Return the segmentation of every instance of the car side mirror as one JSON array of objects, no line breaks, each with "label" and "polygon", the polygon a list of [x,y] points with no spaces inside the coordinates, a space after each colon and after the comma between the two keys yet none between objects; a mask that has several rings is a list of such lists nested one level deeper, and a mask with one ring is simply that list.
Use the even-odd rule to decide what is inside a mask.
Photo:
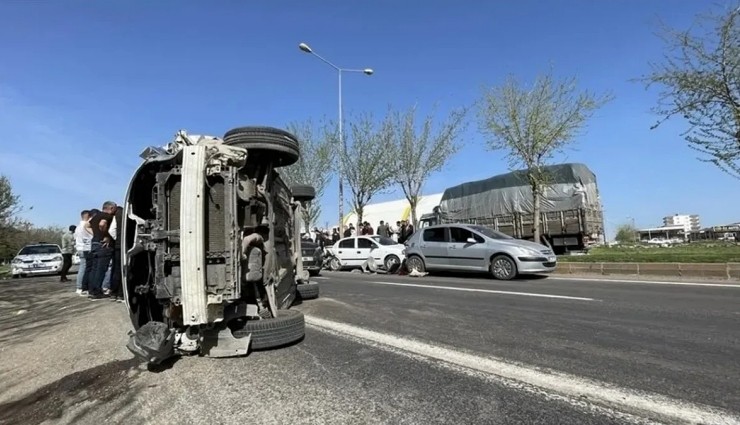
[{"label": "car side mirror", "polygon": [[468,238],[466,242],[472,244],[476,244],[477,242],[474,238],[470,237],[472,238]]}]

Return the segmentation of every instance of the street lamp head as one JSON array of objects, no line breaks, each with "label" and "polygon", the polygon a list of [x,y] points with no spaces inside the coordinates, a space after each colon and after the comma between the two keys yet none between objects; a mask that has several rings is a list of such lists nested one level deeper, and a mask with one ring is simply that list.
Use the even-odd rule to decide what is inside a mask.
[{"label": "street lamp head", "polygon": [[310,47],[305,43],[300,43],[299,45],[299,49],[307,53],[313,53]]},{"label": "street lamp head", "polygon": [[374,72],[374,70],[369,68],[367,68],[363,70],[363,73],[367,75],[372,75]]}]

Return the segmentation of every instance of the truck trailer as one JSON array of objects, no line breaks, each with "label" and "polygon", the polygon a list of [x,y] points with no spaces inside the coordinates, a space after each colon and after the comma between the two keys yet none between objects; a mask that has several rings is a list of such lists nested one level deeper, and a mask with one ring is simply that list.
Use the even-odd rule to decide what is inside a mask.
[{"label": "truck trailer", "polygon": [[[449,223],[463,223],[483,225],[520,239],[534,240],[533,194],[525,170],[518,170],[481,180],[468,182],[446,189],[439,204],[432,213],[421,216],[420,227]],[[548,180],[541,201],[541,215],[540,228],[543,239],[539,242],[550,245],[557,254],[586,250],[603,238],[604,232],[603,212],[595,175],[586,165],[578,163],[568,163],[543,167]]]}]

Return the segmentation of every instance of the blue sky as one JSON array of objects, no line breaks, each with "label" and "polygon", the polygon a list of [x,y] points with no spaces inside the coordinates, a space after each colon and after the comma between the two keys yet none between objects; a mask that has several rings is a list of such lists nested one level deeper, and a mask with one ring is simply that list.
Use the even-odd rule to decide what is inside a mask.
[{"label": "blue sky", "polygon": [[[24,215],[39,225],[75,223],[80,209],[98,206],[106,199],[121,200],[142,148],[167,142],[177,130],[218,135],[233,127],[253,124],[283,126],[293,121],[336,117],[336,74],[324,64],[296,48],[302,41],[343,67],[375,68],[374,76],[347,75],[344,84],[345,114],[371,112],[381,116],[389,104],[402,109],[417,103],[422,112],[443,114],[451,108],[475,103],[483,87],[498,84],[511,74],[526,82],[552,67],[558,76],[576,76],[582,89],[612,93],[616,99],[599,111],[562,161],[584,162],[597,174],[609,229],[634,217],[638,226],[656,226],[665,214],[698,213],[706,226],[740,221],[739,181],[698,160],[679,135],[686,125],[677,120],[650,131],[656,117],[649,112],[657,94],[629,80],[647,73],[649,61],[660,58],[663,46],[655,34],[660,22],[683,29],[692,25],[696,14],[727,6],[730,2],[674,0],[467,2],[439,1],[337,1],[212,2],[8,1],[0,3],[0,172],[10,177],[25,206],[35,207]],[[424,193],[442,192],[447,186],[508,171],[501,154],[487,151],[473,116],[463,139],[464,148],[445,170],[428,181]],[[331,184],[325,194],[323,223],[336,221],[336,184]],[[380,195],[377,200],[397,199],[399,192]]]}]

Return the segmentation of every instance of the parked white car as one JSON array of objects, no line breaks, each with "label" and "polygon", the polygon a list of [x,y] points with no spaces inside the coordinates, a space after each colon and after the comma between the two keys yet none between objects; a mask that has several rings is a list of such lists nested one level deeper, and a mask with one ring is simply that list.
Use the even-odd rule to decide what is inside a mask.
[{"label": "parked white car", "polygon": [[21,249],[15,258],[11,261],[11,272],[13,278],[24,277],[30,275],[35,275],[56,274],[61,271],[63,263],[63,257],[59,245],[53,244],[37,244],[33,245],[28,245]]},{"label": "parked white car", "polygon": [[339,240],[329,249],[334,256],[339,260],[340,268],[359,268],[371,255],[379,265],[382,264],[385,269],[389,269],[395,264],[400,264],[405,258],[405,246],[396,242],[391,239],[375,235],[376,236],[364,236],[350,237]]}]

